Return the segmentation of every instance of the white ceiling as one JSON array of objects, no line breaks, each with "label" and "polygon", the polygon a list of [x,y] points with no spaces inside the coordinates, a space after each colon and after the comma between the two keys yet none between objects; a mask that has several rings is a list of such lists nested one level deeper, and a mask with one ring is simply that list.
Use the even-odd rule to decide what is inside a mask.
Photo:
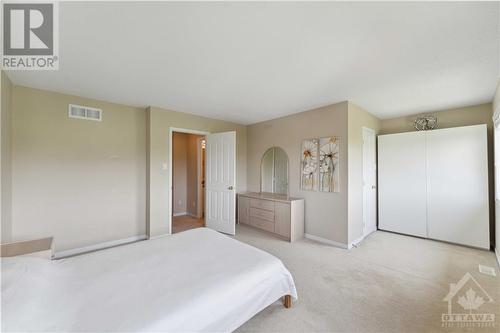
[{"label": "white ceiling", "polygon": [[492,100],[499,72],[499,2],[389,3],[283,3],[171,3],[91,2],[91,3],[60,3],[60,71],[19,71],[7,73],[15,84],[78,95],[136,106],[155,106],[248,124],[346,100],[351,100],[382,119],[421,112],[488,102]]}]

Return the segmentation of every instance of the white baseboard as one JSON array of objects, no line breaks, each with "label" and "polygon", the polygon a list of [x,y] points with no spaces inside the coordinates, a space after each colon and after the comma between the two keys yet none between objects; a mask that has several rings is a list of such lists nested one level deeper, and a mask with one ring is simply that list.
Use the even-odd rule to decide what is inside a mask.
[{"label": "white baseboard", "polygon": [[350,249],[355,246],[356,246],[360,243],[368,236],[372,233],[378,230],[376,229],[377,228],[369,230],[366,234],[361,235],[360,237],[349,243],[349,249]]},{"label": "white baseboard", "polygon": [[[499,266],[500,269],[500,251],[497,247],[496,245],[494,251],[496,256],[497,262]],[[500,242],[500,240],[497,240],[497,242]]]},{"label": "white baseboard", "polygon": [[167,233],[159,235],[158,235],[147,238],[148,240],[152,240],[165,237],[173,235],[172,233]]},{"label": "white baseboard", "polygon": [[59,259],[85,253],[108,248],[120,245],[122,245],[138,241],[147,239],[147,235],[137,235],[139,236],[134,236],[123,239],[115,240],[101,243],[83,247],[67,250],[63,251],[55,252],[52,257],[54,259]]},{"label": "white baseboard", "polygon": [[316,241],[322,243],[345,249],[348,249],[348,244],[343,243],[334,241],[306,233],[304,236],[305,238]]},{"label": "white baseboard", "polygon": [[362,236],[352,242],[349,243],[349,247],[347,248],[351,249],[355,246],[356,246],[360,243],[362,242],[365,237],[363,234]]},{"label": "white baseboard", "polygon": [[178,213],[173,213],[173,217],[181,216],[185,215],[189,215],[188,214],[187,212],[182,212]]}]

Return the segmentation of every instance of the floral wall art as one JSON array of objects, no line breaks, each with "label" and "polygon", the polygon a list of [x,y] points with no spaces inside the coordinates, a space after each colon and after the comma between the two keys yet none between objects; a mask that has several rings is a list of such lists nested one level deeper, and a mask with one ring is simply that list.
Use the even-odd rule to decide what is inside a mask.
[{"label": "floral wall art", "polygon": [[316,139],[307,139],[302,141],[301,158],[301,189],[305,190],[327,192],[340,192],[339,181],[339,154],[340,138],[335,136]]},{"label": "floral wall art", "polygon": [[323,192],[339,192],[339,172],[338,168],[339,162],[339,138],[334,136],[319,139],[319,190]]},{"label": "floral wall art", "polygon": [[317,191],[318,187],[317,175],[318,165],[318,147],[319,139],[307,139],[302,141],[301,158],[301,189],[304,190]]}]

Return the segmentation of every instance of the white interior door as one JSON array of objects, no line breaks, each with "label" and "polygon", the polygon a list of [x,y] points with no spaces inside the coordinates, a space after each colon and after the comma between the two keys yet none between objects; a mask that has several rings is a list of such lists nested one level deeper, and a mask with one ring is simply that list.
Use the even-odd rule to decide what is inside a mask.
[{"label": "white interior door", "polygon": [[235,235],[235,211],[236,155],[236,132],[218,133],[206,135],[206,226],[215,230],[225,233]]},{"label": "white interior door", "polygon": [[375,132],[372,130],[367,128],[363,128],[363,224],[364,222],[363,231],[364,236],[376,231],[376,202],[377,198],[376,181],[376,139]]},{"label": "white interior door", "polygon": [[427,193],[426,182],[426,132],[422,131],[378,136],[378,169],[379,229],[423,237],[427,237],[427,202],[426,197]]}]

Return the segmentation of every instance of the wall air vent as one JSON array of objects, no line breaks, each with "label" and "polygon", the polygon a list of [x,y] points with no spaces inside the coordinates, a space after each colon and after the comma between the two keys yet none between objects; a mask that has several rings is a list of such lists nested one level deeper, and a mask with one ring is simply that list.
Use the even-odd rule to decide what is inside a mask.
[{"label": "wall air vent", "polygon": [[496,276],[496,271],[494,267],[487,266],[479,264],[479,271],[484,274],[492,276]]},{"label": "wall air vent", "polygon": [[69,105],[69,109],[68,114],[70,118],[84,119],[86,120],[101,121],[102,119],[102,110],[100,109],[93,108],[89,107],[70,104]]}]

